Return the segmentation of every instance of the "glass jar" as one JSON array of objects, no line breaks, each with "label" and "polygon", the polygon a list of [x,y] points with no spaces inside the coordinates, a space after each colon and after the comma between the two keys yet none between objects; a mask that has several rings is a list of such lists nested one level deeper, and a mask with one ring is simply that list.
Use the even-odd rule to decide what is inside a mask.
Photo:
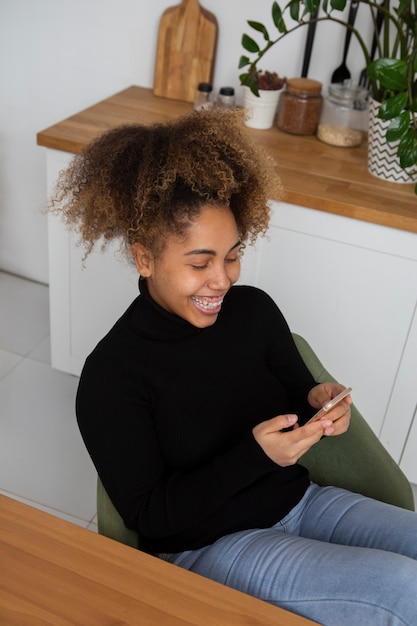
[{"label": "glass jar", "polygon": [[317,137],[323,142],[334,146],[347,147],[353,147],[361,144],[363,137],[363,132],[367,127],[367,111],[368,105],[367,101],[368,93],[367,89],[346,82],[342,83],[331,84],[328,89],[328,94],[324,102],[321,116],[317,131]]},{"label": "glass jar", "polygon": [[217,103],[218,108],[234,108],[235,104],[235,92],[233,87],[221,87],[218,94]]},{"label": "glass jar", "polygon": [[194,110],[198,110],[207,109],[211,108],[213,106],[213,102],[211,100],[212,86],[210,83],[202,82],[198,84],[195,96],[194,105]]},{"label": "glass jar", "polygon": [[277,118],[277,125],[279,129],[285,132],[300,135],[312,135],[316,132],[321,113],[322,103],[322,99],[321,92],[322,84],[318,81],[306,78],[292,78],[286,80],[286,88],[281,94],[279,102]]}]

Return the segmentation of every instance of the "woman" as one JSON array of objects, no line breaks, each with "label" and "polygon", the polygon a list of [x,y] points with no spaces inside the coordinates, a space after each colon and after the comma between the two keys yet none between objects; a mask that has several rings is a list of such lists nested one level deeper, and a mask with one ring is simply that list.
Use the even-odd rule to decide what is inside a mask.
[{"label": "woman", "polygon": [[60,181],[56,199],[69,225],[79,230],[88,252],[101,237],[104,243],[118,237],[128,246],[140,276],[140,294],[85,362],[77,395],[77,418],[84,441],[106,489],[128,527],[139,532],[142,548],[178,565],[325,624],[417,624],[417,515],[340,489],[314,486],[298,459],[322,437],[342,435],[349,426],[351,399],[347,398],[320,420],[306,424],[313,413],[344,388],[336,383],[316,384],[300,357],[286,323],[275,303],[262,290],[237,285],[242,249],[267,230],[269,216],[268,197],[279,195],[280,187],[273,162],[243,134],[239,115],[228,112],[199,112],[162,125],[122,127],[104,134],[75,159]]}]

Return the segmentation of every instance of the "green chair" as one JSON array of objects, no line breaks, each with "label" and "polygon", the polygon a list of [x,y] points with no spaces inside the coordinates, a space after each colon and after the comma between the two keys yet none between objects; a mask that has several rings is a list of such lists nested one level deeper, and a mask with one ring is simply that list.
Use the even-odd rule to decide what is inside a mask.
[{"label": "green chair", "polygon": [[[312,480],[318,484],[339,486],[406,509],[414,510],[414,499],[411,485],[396,463],[385,449],[354,405],[352,405],[352,416],[349,430],[344,434],[337,437],[324,438],[304,455],[299,462],[309,469]],[[127,529],[121,517],[113,505],[99,478],[97,488],[97,513],[99,533],[135,548],[139,547],[138,534],[134,531]],[[299,335],[294,334],[293,336],[301,356],[317,382],[336,381],[326,370],[307,342]]]}]

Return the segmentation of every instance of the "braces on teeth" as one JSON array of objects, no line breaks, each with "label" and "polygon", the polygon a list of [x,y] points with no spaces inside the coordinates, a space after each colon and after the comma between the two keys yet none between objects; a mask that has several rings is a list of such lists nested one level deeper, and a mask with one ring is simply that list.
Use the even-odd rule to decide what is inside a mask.
[{"label": "braces on teeth", "polygon": [[192,299],[201,306],[202,306],[209,309],[211,308],[215,308],[222,304],[222,300],[214,302],[204,302],[200,300],[197,298],[193,297]]}]

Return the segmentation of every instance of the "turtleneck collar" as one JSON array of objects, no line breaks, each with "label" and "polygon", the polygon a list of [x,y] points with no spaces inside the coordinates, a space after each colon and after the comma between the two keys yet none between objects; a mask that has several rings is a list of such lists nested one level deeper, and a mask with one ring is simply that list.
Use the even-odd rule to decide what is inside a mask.
[{"label": "turtleneck collar", "polygon": [[149,292],[146,280],[142,276],[139,280],[139,288],[140,296],[136,299],[131,308],[130,322],[133,326],[135,332],[149,339],[161,341],[175,341],[193,338],[210,329],[210,327],[203,329],[197,328],[184,319],[175,314],[169,312],[158,304],[151,296]]}]

